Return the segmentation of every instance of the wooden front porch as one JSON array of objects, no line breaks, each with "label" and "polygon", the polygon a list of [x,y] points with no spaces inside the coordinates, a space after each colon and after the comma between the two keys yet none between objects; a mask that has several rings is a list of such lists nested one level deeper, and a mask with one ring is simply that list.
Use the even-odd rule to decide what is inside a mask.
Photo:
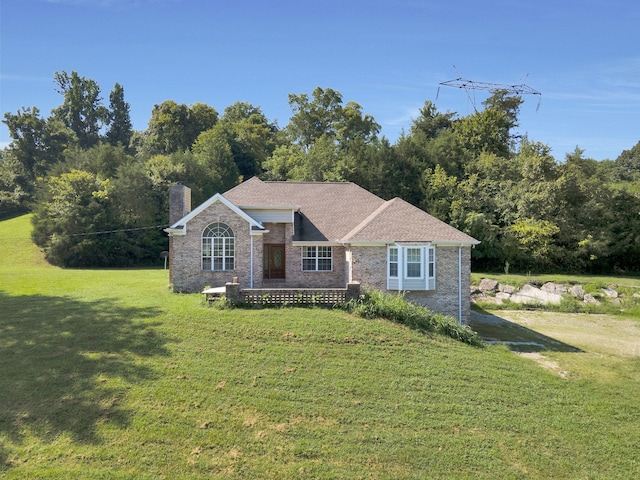
[{"label": "wooden front porch", "polygon": [[235,304],[254,305],[315,305],[330,306],[358,299],[360,295],[360,283],[348,283],[345,288],[264,288],[242,289],[238,283],[228,283],[223,287],[214,288],[203,291],[206,301],[212,301],[224,295],[228,301]]}]

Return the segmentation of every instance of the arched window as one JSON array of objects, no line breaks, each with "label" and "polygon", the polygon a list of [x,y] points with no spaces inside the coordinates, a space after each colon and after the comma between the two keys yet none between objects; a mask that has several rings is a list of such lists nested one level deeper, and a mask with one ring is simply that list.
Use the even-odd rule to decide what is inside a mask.
[{"label": "arched window", "polygon": [[213,223],[205,228],[202,237],[202,269],[215,271],[232,270],[235,268],[235,239],[233,231],[229,226],[223,223]]}]

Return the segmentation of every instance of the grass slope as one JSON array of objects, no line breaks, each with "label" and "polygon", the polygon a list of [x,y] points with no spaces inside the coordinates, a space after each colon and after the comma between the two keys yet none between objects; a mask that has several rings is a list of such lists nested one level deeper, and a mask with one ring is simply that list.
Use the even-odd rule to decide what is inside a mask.
[{"label": "grass slope", "polygon": [[640,364],[637,356],[620,357],[598,369],[590,353],[567,353],[578,365],[585,354],[593,367],[567,380],[496,345],[481,350],[444,338],[432,339],[389,321],[362,319],[340,312],[317,309],[221,310],[206,307],[199,295],[173,295],[167,290],[168,274],[162,270],[63,270],[43,265],[28,239],[28,217],[0,222],[0,478],[213,478],[226,479],[373,478],[384,479],[463,478],[637,478],[640,473],[636,447],[640,442]]}]

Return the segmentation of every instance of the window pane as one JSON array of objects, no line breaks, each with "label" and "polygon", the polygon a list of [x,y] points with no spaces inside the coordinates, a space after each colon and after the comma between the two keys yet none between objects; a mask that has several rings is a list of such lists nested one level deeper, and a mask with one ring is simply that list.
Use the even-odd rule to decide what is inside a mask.
[{"label": "window pane", "polygon": [[406,253],[406,278],[418,278],[422,276],[421,267],[421,248],[407,248]]},{"label": "window pane", "polygon": [[312,271],[316,269],[316,266],[315,259],[310,259],[304,258],[303,261],[303,270],[306,271]]},{"label": "window pane", "polygon": [[316,254],[316,247],[312,247],[306,246],[304,247],[303,248],[303,258],[315,258]]},{"label": "window pane", "polygon": [[390,262],[389,267],[389,276],[393,277],[397,277],[398,275],[398,266],[397,262]]},{"label": "window pane", "polygon": [[408,263],[407,266],[407,277],[409,278],[413,278],[420,277],[421,275],[421,265],[418,263]]},{"label": "window pane", "polygon": [[331,258],[332,256],[332,248],[330,247],[318,247],[318,258]]},{"label": "window pane", "polygon": [[222,256],[223,252],[223,239],[219,238],[213,238],[213,255],[216,256]]},{"label": "window pane", "polygon": [[214,258],[213,261],[213,270],[219,271],[223,269],[223,263],[222,258]]},{"label": "window pane", "polygon": [[211,270],[211,258],[203,258],[202,263],[202,269],[205,270]]},{"label": "window pane", "polygon": [[318,270],[323,271],[330,271],[331,269],[331,263],[332,265],[331,259],[321,258],[319,259],[318,260]]},{"label": "window pane", "polygon": [[397,262],[398,260],[398,249],[396,248],[393,248],[389,249],[389,261],[392,262]]},{"label": "window pane", "polygon": [[431,279],[435,277],[435,252],[434,248],[429,248],[428,253],[428,275]]},{"label": "window pane", "polygon": [[225,270],[232,270],[235,268],[234,265],[234,257],[225,257]]},{"label": "window pane", "polygon": [[206,256],[211,256],[211,239],[209,238],[203,238],[203,256],[208,257]]},{"label": "window pane", "polygon": [[421,254],[420,256],[421,250],[418,248],[408,248],[407,251],[407,262],[418,263],[421,261]]},{"label": "window pane", "polygon": [[234,252],[234,239],[225,239],[225,256],[233,256]]}]

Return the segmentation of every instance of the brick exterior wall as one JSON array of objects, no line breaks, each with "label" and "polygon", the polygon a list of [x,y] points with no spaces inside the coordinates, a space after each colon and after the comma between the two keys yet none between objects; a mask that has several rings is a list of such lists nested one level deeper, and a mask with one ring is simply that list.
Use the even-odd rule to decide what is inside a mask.
[{"label": "brick exterior wall", "polygon": [[255,288],[274,286],[285,288],[345,288],[347,281],[345,254],[345,248],[341,246],[333,246],[333,266],[332,271],[306,272],[302,270],[302,247],[293,245],[293,224],[284,224],[264,223],[264,227],[270,232],[264,234],[262,240],[264,244],[285,244],[286,266],[285,279],[262,280],[263,258],[262,251],[260,255],[260,278],[262,283],[254,282]]},{"label": "brick exterior wall", "polygon": [[[406,292],[405,298],[415,303],[423,305],[432,310],[458,319],[459,311],[458,256],[458,246],[451,247],[437,246],[436,251],[436,289],[428,291],[414,291]],[[359,282],[365,287],[386,291],[387,281],[387,247],[351,247],[352,260],[350,270],[350,281]],[[464,323],[468,323],[470,316],[470,247],[462,247],[462,319]]]},{"label": "brick exterior wall", "polygon": [[[237,277],[242,288],[249,288],[250,276],[250,226],[248,222],[240,217],[221,202],[215,202],[187,223],[186,236],[175,236],[172,240],[173,254],[172,279],[174,291],[179,292],[200,292],[207,286],[215,287],[224,285]],[[235,237],[235,269],[226,271],[202,271],[202,233],[207,226],[218,221],[226,224],[233,230]],[[260,255],[260,272],[261,276],[262,253],[261,245],[258,253],[254,247],[254,256]],[[256,263],[254,257],[254,274],[257,273],[255,269]]]},{"label": "brick exterior wall", "polygon": [[[216,202],[188,222],[186,235],[172,237],[172,264],[171,275],[174,291],[179,292],[200,292],[207,286],[223,286],[237,276],[241,289],[270,287],[287,288],[345,288],[347,281],[347,268],[345,260],[345,247],[333,246],[333,270],[328,272],[302,272],[302,247],[294,246],[292,241],[293,235],[293,224],[265,223],[264,227],[269,231],[263,234],[253,235],[253,287],[251,283],[251,271],[250,267],[251,251],[251,243],[248,223],[220,202]],[[201,245],[203,231],[208,225],[218,221],[230,226],[234,232],[236,249],[234,270],[218,272],[202,270]],[[263,279],[263,260],[264,244],[285,244],[286,266],[285,279],[269,280]]]}]

